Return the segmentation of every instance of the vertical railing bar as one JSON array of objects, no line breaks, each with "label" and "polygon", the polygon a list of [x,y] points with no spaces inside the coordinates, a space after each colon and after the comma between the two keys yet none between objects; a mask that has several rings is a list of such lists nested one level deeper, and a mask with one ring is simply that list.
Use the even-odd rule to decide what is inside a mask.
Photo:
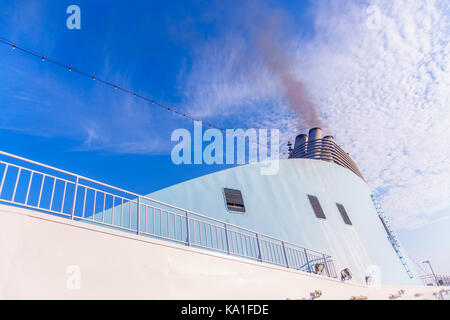
[{"label": "vertical railing bar", "polygon": [[78,175],[76,178],[74,190],[74,194],[72,206],[71,211],[71,219],[73,220],[74,218],[74,214],[76,202],[78,187],[79,180]]},{"label": "vertical railing bar", "polygon": [[45,178],[45,176],[46,175],[42,174],[42,179],[40,189],[38,201],[38,203],[37,207],[40,208],[40,204],[41,200],[43,187]]},{"label": "vertical railing bar", "polygon": [[34,172],[32,170],[31,172],[30,179],[28,184],[27,191],[26,195],[25,204],[28,205],[28,202],[29,194],[32,182],[34,176]]},{"label": "vertical railing bar", "polygon": [[327,260],[327,258],[324,253],[323,255],[325,268],[327,273],[328,277],[331,277],[328,267]]},{"label": "vertical railing bar", "polygon": [[160,215],[159,213],[160,220],[159,218],[160,222],[160,228],[159,233],[162,237],[163,233],[162,228],[162,211],[160,208],[159,211]]},{"label": "vertical railing bar", "polygon": [[273,248],[273,243],[269,242],[267,242],[267,246],[270,253],[270,261],[273,262],[275,261],[275,252]]},{"label": "vertical railing bar", "polygon": [[[168,215],[169,215],[168,221],[170,225],[170,226],[174,226],[174,228],[176,227],[176,215],[175,215],[171,212],[168,211]],[[170,231],[173,231],[172,232],[172,239],[176,239],[176,229],[173,229],[171,230],[169,229],[169,235],[170,235]],[[172,219],[173,217],[174,224],[172,225],[171,221]]]},{"label": "vertical railing bar", "polygon": [[84,193],[83,207],[82,214],[82,218],[85,218],[85,215],[86,201],[88,189],[88,187],[84,187],[85,192]]},{"label": "vertical railing bar", "polygon": [[49,209],[52,210],[52,206],[53,202],[54,193],[56,185],[56,178],[53,178],[54,180],[52,187],[51,199],[50,200],[50,205]]},{"label": "vertical railing bar", "polygon": [[295,263],[295,267],[297,270],[300,265],[301,267],[301,264],[299,264],[298,257],[298,250],[296,249],[292,249],[293,251],[293,259]]},{"label": "vertical railing bar", "polygon": [[199,240],[201,246],[202,244],[202,236],[200,221],[197,221],[198,225],[199,235]]},{"label": "vertical railing bar", "polygon": [[105,212],[106,206],[106,194],[107,193],[103,192],[104,196],[103,200],[102,213],[102,222],[104,223]]},{"label": "vertical railing bar", "polygon": [[67,184],[67,180],[61,180],[64,181],[63,198],[62,196],[61,206],[61,210],[57,211],[63,213],[64,213],[64,203],[66,199],[66,194]]},{"label": "vertical railing bar", "polygon": [[293,267],[293,264],[291,262],[291,257],[290,248],[285,246],[284,248],[285,250],[286,257],[288,268]]},{"label": "vertical railing bar", "polygon": [[306,248],[304,248],[305,257],[308,270],[309,273],[311,273],[311,269],[308,257],[308,254]]},{"label": "vertical railing bar", "polygon": [[275,245],[273,242],[270,242],[270,248],[272,255],[271,253],[272,258],[272,262],[275,262],[276,264],[276,258],[277,260],[276,256]]},{"label": "vertical railing bar", "polygon": [[268,255],[268,259],[267,261],[269,262],[273,260],[273,256],[270,242],[266,241],[265,246],[266,244],[266,248]]},{"label": "vertical railing bar", "polygon": [[234,253],[238,253],[239,255],[239,253],[238,236],[236,231],[230,231],[232,236],[232,243],[233,251]]},{"label": "vertical railing bar", "polygon": [[151,234],[155,235],[155,208],[153,207],[152,206],[153,210],[153,233]]},{"label": "vertical railing bar", "polygon": [[246,235],[245,234],[244,239],[245,247],[247,256],[250,256],[251,258],[251,254],[248,248],[248,236]]},{"label": "vertical railing bar", "polygon": [[133,203],[131,199],[128,199],[129,207],[129,229],[133,229],[131,227],[131,220],[132,212],[131,207],[132,209],[132,203]]},{"label": "vertical railing bar", "polygon": [[0,196],[3,188],[3,187],[5,179],[6,173],[9,167],[9,165],[7,164],[5,164],[5,168],[2,176],[2,179],[0,187]]},{"label": "vertical railing bar", "polygon": [[215,229],[216,239],[217,247],[219,250],[219,245],[218,232],[217,231],[218,227],[216,226],[215,225]]},{"label": "vertical railing bar", "polygon": [[184,228],[183,217],[181,215],[178,215],[174,217],[177,218],[178,218],[179,222],[179,226],[180,230],[179,235],[179,239],[177,236],[177,240],[178,239],[181,241],[185,242],[185,240],[183,240],[183,226]]},{"label": "vertical railing bar", "polygon": [[115,197],[116,196],[112,195],[112,207],[111,209],[112,213],[112,217],[111,224],[114,225],[114,213],[115,201]]},{"label": "vertical railing bar", "polygon": [[290,258],[293,264],[294,269],[297,269],[298,264],[296,260],[296,249],[292,248],[289,248],[290,252]]},{"label": "vertical railing bar", "polygon": [[138,195],[137,200],[137,225],[136,223],[137,233],[139,236],[140,232],[140,198]]},{"label": "vertical railing bar", "polygon": [[14,200],[16,192],[19,179],[22,169],[23,168],[19,168],[15,183],[14,189],[12,197],[12,202],[16,202]]},{"label": "vertical railing bar", "polygon": [[241,251],[243,256],[244,254],[244,248],[242,240],[242,233],[238,232],[241,246]]},{"label": "vertical railing bar", "polygon": [[120,227],[123,227],[123,205],[124,201],[122,200],[125,200],[121,197],[120,196],[121,202],[121,214],[120,223]]},{"label": "vertical railing bar", "polygon": [[212,226],[213,225],[209,224],[210,238],[211,247],[214,248],[214,245],[212,233]]},{"label": "vertical railing bar", "polygon": [[264,240],[260,239],[260,237],[258,234],[258,240],[261,253],[261,262],[263,262],[266,260],[262,257],[266,256],[266,254]]},{"label": "vertical railing bar", "polygon": [[226,246],[225,245],[224,237],[225,229],[224,229],[222,233],[222,228],[220,233],[221,237],[221,245],[222,243],[221,249],[225,251]]},{"label": "vertical railing bar", "polygon": [[263,253],[262,257],[267,257],[267,259],[265,259],[261,258],[263,259],[261,260],[265,262],[270,261],[270,253],[267,248],[267,242],[265,240],[261,240],[262,242],[262,248],[264,253]]},{"label": "vertical railing bar", "polygon": [[227,225],[228,224],[224,223],[225,239],[227,251],[227,254],[230,255],[229,241],[228,236],[228,230]]},{"label": "vertical railing bar", "polygon": [[[177,240],[178,240],[178,235],[179,233],[177,231],[177,219],[179,219],[179,216],[176,214],[172,214],[174,224],[173,225],[174,229],[174,233],[173,238]],[[180,228],[181,226],[181,220],[180,222]]]},{"label": "vertical railing bar", "polygon": [[64,180],[64,186],[62,200],[61,208],[60,212],[63,213],[64,209],[65,199],[67,184],[67,180]]},{"label": "vertical railing bar", "polygon": [[261,261],[262,261],[262,255],[259,241],[259,237],[258,233],[255,233],[256,237],[256,240],[258,252],[258,260]]},{"label": "vertical railing bar", "polygon": [[92,220],[95,221],[95,215],[96,205],[97,191],[98,190],[94,189],[94,200],[93,207]]},{"label": "vertical railing bar", "polygon": [[283,241],[282,242],[282,246],[286,262],[286,267],[289,268],[289,264],[288,259],[286,252],[285,245]]},{"label": "vertical railing bar", "polygon": [[148,213],[148,209],[147,211],[148,206],[146,204],[145,206],[145,232],[148,233],[148,220],[147,222],[148,218],[147,215]]},{"label": "vertical railing bar", "polygon": [[251,236],[248,237],[248,242],[250,250],[250,256],[252,257],[256,257],[257,259],[257,253],[255,247],[254,238]]},{"label": "vertical railing bar", "polygon": [[208,247],[208,240],[206,227],[206,223],[204,222],[203,221],[203,225],[204,229],[203,227],[205,234],[206,247]]},{"label": "vertical railing bar", "polygon": [[273,254],[273,262],[276,263],[278,262],[277,245],[278,244],[273,243],[272,242],[271,248],[272,246]]},{"label": "vertical railing bar", "polygon": [[[196,239],[195,226],[195,220],[193,220],[192,223],[192,233],[189,234],[191,234],[195,237],[193,237],[194,243],[196,243]],[[192,241],[191,242],[192,244]]]},{"label": "vertical railing bar", "polygon": [[282,249],[283,244],[283,240],[282,243],[282,245],[277,245],[277,258],[280,264],[282,264],[284,259],[283,248]]},{"label": "vertical railing bar", "polygon": [[167,237],[170,238],[170,230],[169,225],[170,227],[169,220],[169,213],[170,212],[166,211],[166,216],[167,232]]}]

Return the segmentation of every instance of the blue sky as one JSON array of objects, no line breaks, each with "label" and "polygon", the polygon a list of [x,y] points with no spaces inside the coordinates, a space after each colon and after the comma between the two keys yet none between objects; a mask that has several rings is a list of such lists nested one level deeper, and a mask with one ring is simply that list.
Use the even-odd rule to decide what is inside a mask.
[{"label": "blue sky", "polygon": [[[448,6],[447,1],[436,1],[423,4],[419,1],[313,1],[213,1],[153,2],[77,1],[4,1],[0,3],[0,36],[102,78],[226,128],[270,127],[280,129],[283,144],[306,128],[281,92],[280,85],[252,45],[253,37],[273,17],[279,25],[280,31],[276,38],[294,64],[292,68],[303,83],[326,124],[325,131],[334,135],[338,143],[353,157],[400,233],[405,245],[419,259],[434,259],[443,272],[450,270],[450,260],[442,258],[439,246],[450,241],[444,226],[450,224],[450,171],[447,163],[450,156],[448,141],[450,124],[449,99]],[[143,194],[192,178],[229,167],[225,165],[201,165],[175,166],[170,159],[170,135],[175,128],[192,128],[191,122],[98,83],[1,46],[0,51],[0,149]],[[81,30],[67,30],[66,7],[76,3],[81,9]],[[368,9],[374,3],[379,14],[372,22],[374,11]],[[422,144],[424,135],[435,143]]]}]

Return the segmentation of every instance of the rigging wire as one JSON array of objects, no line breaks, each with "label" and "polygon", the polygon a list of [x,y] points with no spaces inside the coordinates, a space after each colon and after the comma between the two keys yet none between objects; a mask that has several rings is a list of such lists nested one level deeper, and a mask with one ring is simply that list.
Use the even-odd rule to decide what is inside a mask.
[{"label": "rigging wire", "polygon": [[[120,90],[125,93],[141,99],[169,112],[173,113],[193,121],[201,121],[201,119],[198,119],[191,115],[185,112],[180,111],[170,106],[140,94],[136,92],[111,82],[101,78],[99,78],[92,74],[72,67],[72,65],[68,65],[60,62],[47,56],[38,53],[34,51],[18,45],[11,41],[0,38],[0,43],[5,44],[3,45],[11,46],[13,50],[18,50],[22,52],[32,56],[38,58],[44,62],[48,62],[52,64],[68,70],[69,72],[73,72],[102,83],[115,89]],[[206,123],[210,128],[214,128],[219,130],[225,133],[226,129],[209,122]],[[258,142],[257,144],[265,147],[271,149],[271,145],[264,145]],[[288,153],[279,151],[281,154],[286,155]]]},{"label": "rigging wire", "polygon": [[423,273],[424,275],[428,275],[430,273],[426,271],[425,270],[415,259],[414,259],[410,256],[409,257],[417,266]]}]

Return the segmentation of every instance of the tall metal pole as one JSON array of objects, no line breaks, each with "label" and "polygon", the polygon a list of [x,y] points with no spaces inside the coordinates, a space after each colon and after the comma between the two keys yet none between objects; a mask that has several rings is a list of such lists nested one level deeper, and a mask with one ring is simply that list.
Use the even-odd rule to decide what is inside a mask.
[{"label": "tall metal pole", "polygon": [[427,261],[423,261],[423,263],[427,263],[429,266],[432,272],[434,278],[437,285],[438,287],[439,285],[439,283],[433,269],[429,260],[425,260]]}]

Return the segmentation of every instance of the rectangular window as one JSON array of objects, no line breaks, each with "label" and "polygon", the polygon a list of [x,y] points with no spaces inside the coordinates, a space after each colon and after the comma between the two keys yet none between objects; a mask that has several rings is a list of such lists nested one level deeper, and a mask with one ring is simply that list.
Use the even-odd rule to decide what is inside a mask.
[{"label": "rectangular window", "polygon": [[231,211],[241,212],[245,212],[245,208],[241,191],[239,190],[224,188],[224,193],[227,209]]},{"label": "rectangular window", "polygon": [[345,223],[349,225],[352,225],[352,223],[348,216],[348,215],[345,208],[342,204],[336,203],[338,209]]},{"label": "rectangular window", "polygon": [[316,196],[308,195],[309,200],[316,216],[317,217],[322,219],[326,219],[326,217],[319,202],[317,197]]}]

